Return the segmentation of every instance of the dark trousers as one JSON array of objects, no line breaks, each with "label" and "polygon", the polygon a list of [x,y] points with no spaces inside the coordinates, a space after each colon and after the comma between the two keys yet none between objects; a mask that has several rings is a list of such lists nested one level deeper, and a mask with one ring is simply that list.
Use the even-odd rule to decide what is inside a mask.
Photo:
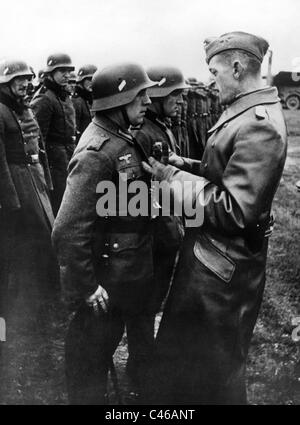
[{"label": "dark trousers", "polygon": [[65,357],[67,388],[69,403],[79,405],[97,405],[106,404],[107,376],[112,357],[122,337],[126,325],[131,357],[135,360],[135,372],[138,379],[143,379],[144,371],[147,367],[148,360],[152,354],[154,340],[153,331],[153,318],[146,314],[132,315],[125,313],[119,308],[111,308],[109,313],[96,315],[92,308],[83,305],[75,314],[69,326],[65,344]]}]

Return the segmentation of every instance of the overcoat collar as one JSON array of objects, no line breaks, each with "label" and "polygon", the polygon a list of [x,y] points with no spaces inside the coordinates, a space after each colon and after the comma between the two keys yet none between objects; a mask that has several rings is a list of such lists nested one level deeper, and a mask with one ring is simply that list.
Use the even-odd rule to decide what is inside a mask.
[{"label": "overcoat collar", "polygon": [[266,104],[274,104],[280,102],[277,89],[274,87],[266,87],[266,88],[254,91],[241,96],[236,99],[223,113],[217,122],[208,132],[210,134],[222,126],[227,122],[249,109],[255,106]]},{"label": "overcoat collar", "polygon": [[92,96],[92,92],[90,92],[79,85],[76,85],[75,92],[75,97],[80,97],[86,101],[87,103],[91,105],[92,103],[93,98]]},{"label": "overcoat collar", "polygon": [[108,117],[103,114],[100,117],[96,115],[93,119],[93,123],[96,125],[109,133],[116,135],[121,138],[127,141],[129,144],[134,145],[138,148],[141,154],[142,154],[143,160],[148,161],[148,157],[142,144],[136,139],[133,136],[127,129],[127,131],[121,128],[116,122],[112,120]]},{"label": "overcoat collar", "polygon": [[54,81],[49,79],[50,78],[46,78],[44,81],[44,86],[48,89],[52,91],[60,100],[65,101],[68,95],[64,87],[58,84]]},{"label": "overcoat collar", "polygon": [[1,87],[0,90],[0,103],[4,104],[6,106],[11,110],[20,115],[23,113],[25,109],[28,109],[28,106],[24,103],[23,99],[18,100],[10,91],[8,87]]},{"label": "overcoat collar", "polygon": [[132,134],[128,131],[126,131],[120,127],[117,123],[109,118],[103,114],[99,117],[96,115],[93,119],[94,124],[111,133],[126,140],[127,142],[132,143],[133,143],[133,138]]}]

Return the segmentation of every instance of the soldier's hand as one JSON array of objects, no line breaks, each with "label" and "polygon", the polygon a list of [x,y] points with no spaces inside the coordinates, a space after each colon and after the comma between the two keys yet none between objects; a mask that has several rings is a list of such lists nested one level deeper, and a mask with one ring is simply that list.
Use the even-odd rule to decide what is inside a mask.
[{"label": "soldier's hand", "polygon": [[142,161],[142,165],[145,171],[152,175],[154,179],[154,180],[159,181],[168,180],[168,179],[174,172],[175,168],[169,165],[165,165],[151,157],[149,157],[148,162],[149,160],[149,164],[145,163],[147,162]]},{"label": "soldier's hand", "polygon": [[169,152],[169,164],[170,164],[178,168],[182,168],[184,165],[184,160],[174,152],[170,151]]},{"label": "soldier's hand", "polygon": [[100,306],[104,312],[108,312],[108,306],[109,298],[106,290],[100,285],[99,285],[97,289],[92,295],[88,296],[85,300],[88,305],[93,308],[96,313],[97,311]]}]

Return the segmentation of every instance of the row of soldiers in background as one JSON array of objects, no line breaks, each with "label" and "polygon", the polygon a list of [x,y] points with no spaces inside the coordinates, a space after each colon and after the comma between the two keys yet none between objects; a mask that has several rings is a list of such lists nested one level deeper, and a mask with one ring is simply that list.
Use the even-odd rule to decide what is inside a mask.
[{"label": "row of soldiers in background", "polygon": [[181,155],[185,157],[196,159],[201,159],[203,154],[207,139],[207,132],[217,121],[223,110],[216,87],[214,82],[208,85],[199,82],[194,78],[189,78],[187,81],[191,88],[183,93],[183,102],[179,107],[179,112],[176,118],[172,119],[172,129],[180,147]]},{"label": "row of soldiers in background", "polygon": [[[67,166],[75,147],[80,137],[92,118],[90,110],[92,102],[91,79],[97,68],[93,65],[86,65],[80,68],[76,75],[69,56],[64,54],[57,54],[48,57],[47,66],[44,70],[39,72],[39,85],[35,87],[31,85],[28,95],[28,99],[36,114],[46,145],[54,189],[51,199],[54,215],[57,214],[64,191],[67,174]],[[206,143],[208,130],[215,124],[222,112],[222,107],[219,100],[218,91],[213,83],[208,86],[190,77],[187,82],[192,87],[184,91],[182,104],[178,105],[179,111],[176,118],[172,118],[171,126],[179,147],[180,154],[186,157],[197,159],[201,159]],[[68,84],[64,84],[64,91],[53,83],[53,73],[62,68],[68,69]],[[72,103],[75,110],[73,112]],[[50,94],[54,92],[55,96]]]},{"label": "row of soldiers in background", "polygon": [[[220,103],[218,92],[214,82],[207,85],[191,77],[187,81],[191,88],[183,92],[183,102],[179,107],[179,111],[176,118],[173,118],[171,124],[173,132],[177,140],[180,151],[183,156],[197,159],[201,158],[206,144],[207,136],[207,132],[216,123],[224,108]],[[75,135],[77,144],[81,135],[91,120],[91,115],[90,108],[92,104],[91,79],[98,67],[92,65],[85,65],[80,68],[77,74],[71,70],[68,82],[65,88],[72,100],[75,109],[76,125]],[[27,97],[30,102],[37,92],[41,92],[45,91],[45,86],[44,82],[47,77],[47,72],[40,70],[38,74],[38,85],[30,84]]]},{"label": "row of soldiers in background", "polygon": [[32,97],[30,104],[33,109],[41,130],[42,135],[45,142],[54,190],[51,194],[51,202],[54,215],[58,212],[65,188],[68,164],[77,143],[81,135],[90,122],[91,118],[90,108],[92,101],[91,83],[92,77],[97,68],[93,65],[88,65],[81,67],[76,76],[74,73],[75,68],[69,56],[65,54],[53,54],[47,58],[47,65],[42,76],[43,80],[41,85]]},{"label": "row of soldiers in background", "polygon": [[90,121],[91,80],[96,67],[86,66],[78,70],[76,87],[78,91],[76,99],[71,99],[68,85],[71,73],[75,69],[69,56],[64,54],[55,54],[48,57],[43,81],[35,91],[30,85],[34,76],[33,70],[25,62],[18,60],[4,60],[0,62],[0,365],[5,364],[0,373],[7,373],[10,379],[0,379],[0,400],[8,391],[5,385],[19,378],[11,378],[11,373],[18,374],[19,367],[9,369],[9,365],[14,363],[9,344],[5,345],[2,358],[2,343],[6,338],[6,321],[8,337],[12,342],[16,334],[18,338],[23,335],[26,341],[30,341],[31,336],[37,334],[47,339],[47,333],[53,322],[49,318],[58,306],[59,286],[59,269],[51,242],[52,226],[65,189],[69,161],[73,153],[79,136],[75,131],[83,131]]}]

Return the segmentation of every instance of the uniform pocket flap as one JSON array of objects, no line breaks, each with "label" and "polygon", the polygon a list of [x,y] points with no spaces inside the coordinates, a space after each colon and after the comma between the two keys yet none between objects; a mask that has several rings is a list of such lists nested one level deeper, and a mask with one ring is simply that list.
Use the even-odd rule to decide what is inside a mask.
[{"label": "uniform pocket flap", "polygon": [[231,259],[209,241],[205,235],[200,235],[196,241],[194,245],[194,254],[199,261],[221,279],[228,284],[231,280],[236,266],[232,259]]},{"label": "uniform pocket flap", "polygon": [[125,166],[120,166],[118,169],[119,174],[120,178],[124,181],[131,180],[135,180],[140,178],[145,174],[141,166],[141,164],[137,163],[132,163],[132,164]]},{"label": "uniform pocket flap", "polygon": [[149,236],[147,235],[142,235],[138,233],[115,233],[110,235],[110,251],[115,253],[120,252],[127,250],[137,250],[143,245],[146,243],[150,243]]}]

